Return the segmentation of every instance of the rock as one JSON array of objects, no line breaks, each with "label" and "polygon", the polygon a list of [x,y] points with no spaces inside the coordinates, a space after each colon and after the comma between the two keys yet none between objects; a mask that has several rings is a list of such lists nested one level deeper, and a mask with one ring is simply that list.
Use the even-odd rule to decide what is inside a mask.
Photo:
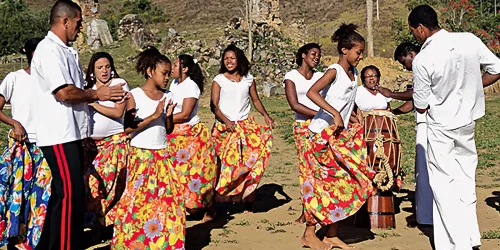
[{"label": "rock", "polygon": [[142,20],[135,14],[128,14],[123,18],[119,21],[118,35],[119,39],[129,38],[132,45],[137,48],[141,49],[154,44],[154,42],[158,40],[144,24]]},{"label": "rock", "polygon": [[169,27],[167,36],[170,38],[172,38],[178,36],[178,34],[176,30],[172,28],[170,28]]},{"label": "rock", "polygon": [[87,43],[93,50],[97,50],[98,49],[103,45],[108,45],[112,43],[113,43],[113,39],[109,30],[109,29],[108,25],[106,21],[101,19],[94,19],[88,24],[87,31]]},{"label": "rock", "polygon": [[201,48],[201,47],[197,45],[193,45],[191,48],[192,51],[195,52],[199,52]]},{"label": "rock", "polygon": [[221,49],[217,48],[214,52],[214,55],[215,59],[220,59],[222,55],[220,54],[222,53]]},{"label": "rock", "polygon": [[210,58],[208,62],[208,66],[211,67],[215,66],[220,64],[219,60],[218,60],[214,58]]},{"label": "rock", "polygon": [[131,62],[135,61],[136,57],[137,56],[128,56],[127,58],[126,56],[127,62]]},{"label": "rock", "polygon": [[265,82],[262,90],[262,94],[267,97],[269,97],[279,95],[284,95],[285,93],[285,91],[283,87],[279,85],[273,83]]}]

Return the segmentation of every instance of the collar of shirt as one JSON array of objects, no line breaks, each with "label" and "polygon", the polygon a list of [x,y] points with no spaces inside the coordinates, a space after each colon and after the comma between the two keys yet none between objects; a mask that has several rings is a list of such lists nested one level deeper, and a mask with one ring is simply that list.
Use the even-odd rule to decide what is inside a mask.
[{"label": "collar of shirt", "polygon": [[440,30],[429,37],[426,40],[422,46],[421,50],[425,49],[433,40],[438,40],[442,37],[446,36],[449,32],[444,29],[442,29]]}]

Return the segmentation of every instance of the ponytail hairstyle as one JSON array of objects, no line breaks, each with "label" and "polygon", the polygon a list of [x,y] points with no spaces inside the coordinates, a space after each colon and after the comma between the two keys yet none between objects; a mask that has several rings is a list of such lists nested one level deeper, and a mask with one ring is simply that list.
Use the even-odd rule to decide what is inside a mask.
[{"label": "ponytail hairstyle", "polygon": [[147,80],[148,76],[147,69],[154,70],[155,70],[158,64],[161,63],[166,63],[171,65],[171,61],[166,56],[162,54],[154,47],[149,47],[149,48],[143,51],[137,56],[137,60],[136,69],[137,73],[142,74]]},{"label": "ponytail hairstyle", "polygon": [[191,78],[198,86],[200,90],[201,93],[203,93],[204,87],[205,78],[202,73],[201,69],[199,65],[194,59],[191,55],[184,54],[178,55],[181,72],[183,68],[187,68],[188,69],[186,73],[187,76]]},{"label": "ponytail hairstyle", "polygon": [[334,33],[331,38],[332,41],[338,43],[337,49],[338,49],[339,54],[342,54],[342,50],[343,48],[348,49],[350,49],[354,47],[355,43],[364,43],[365,39],[357,32],[356,31],[357,27],[356,25],[351,23],[349,24],[342,23],[342,24]]},{"label": "ponytail hairstyle", "polygon": [[28,62],[30,65],[33,57],[33,54],[39,42],[43,40],[42,38],[31,38],[26,41],[23,48],[21,48],[19,52],[22,54],[26,55]]},{"label": "ponytail hairstyle", "polygon": [[96,83],[96,78],[94,72],[95,63],[100,59],[103,58],[107,58],[110,63],[111,69],[110,76],[110,80],[113,78],[119,78],[119,76],[115,67],[113,58],[112,57],[109,53],[105,52],[96,52],[90,59],[85,78],[85,81],[88,83],[85,85],[85,89],[91,89]]},{"label": "ponytail hairstyle", "polygon": [[299,48],[296,54],[295,62],[299,67],[301,66],[303,61],[302,54],[308,54],[310,50],[315,48],[321,51],[321,48],[319,44],[315,43],[308,43]]}]

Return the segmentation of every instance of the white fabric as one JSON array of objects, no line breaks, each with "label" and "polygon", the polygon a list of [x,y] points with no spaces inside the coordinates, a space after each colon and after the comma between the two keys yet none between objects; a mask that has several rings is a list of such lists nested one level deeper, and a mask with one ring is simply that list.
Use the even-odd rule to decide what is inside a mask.
[{"label": "white fabric", "polygon": [[[173,81],[169,89],[172,94],[174,99],[174,103],[177,103],[173,113],[176,114],[182,112],[183,102],[185,98],[192,98],[199,99],[201,93],[200,89],[196,83],[188,77],[181,84],[176,80]],[[199,116],[197,115],[199,106],[198,101],[197,101],[189,117],[189,121],[184,123],[193,126],[200,122]]]},{"label": "white fabric", "polygon": [[[98,138],[107,137],[119,133],[124,132],[123,119],[121,118],[111,118],[104,115],[98,112],[92,107],[89,108],[90,114],[90,133],[92,138]],[[124,79],[119,78],[115,78],[111,80],[110,86],[114,86],[118,84],[125,83],[122,90],[129,91],[128,85]],[[106,107],[115,107],[115,102],[111,101],[95,101],[99,104]],[[94,84],[93,89],[95,90],[97,89]]]},{"label": "white fabric", "polygon": [[431,225],[433,222],[433,195],[432,190],[429,183],[428,164],[427,153],[427,125],[424,121],[424,123],[418,123],[416,127],[416,147],[415,170],[415,176],[416,188],[415,186],[416,218],[418,223],[421,224]]},{"label": "white fabric", "polygon": [[[329,104],[340,113],[344,123],[344,127],[348,128],[349,118],[354,107],[358,78],[358,73],[356,68],[354,68],[354,81],[352,81],[342,67],[338,64],[334,64],[328,67],[328,70],[336,70],[336,79],[322,91],[322,95]],[[313,119],[309,127],[310,130],[315,133],[319,133],[326,128],[334,124],[333,116],[321,108]]]},{"label": "white fabric", "polygon": [[359,86],[356,92],[356,95],[355,102],[358,107],[361,111],[367,111],[379,109],[387,109],[388,105],[388,104],[392,99],[384,96],[380,93],[378,92],[374,95],[371,93],[369,91],[365,86]]},{"label": "white fabric", "polygon": [[47,35],[38,45],[33,57],[31,67],[31,74],[33,85],[33,92],[37,143],[38,146],[47,146],[65,143],[83,139],[88,137],[88,121],[89,119],[87,103],[72,103],[59,101],[55,96],[54,91],[63,86],[69,84],[73,84],[76,88],[84,89],[84,82],[82,69],[79,61],[78,52],[65,44],[53,33],[50,30]]},{"label": "white fabric", "polygon": [[421,113],[420,113],[415,110],[414,109],[415,116],[415,120],[417,124],[424,123],[426,123],[427,119],[426,116],[427,118],[427,112]]},{"label": "white fabric", "polygon": [[420,52],[414,59],[412,68],[413,74],[414,92],[413,96],[415,107],[422,109],[429,108],[426,121],[431,125],[451,129],[462,127],[485,115],[485,104],[481,69],[483,65],[489,74],[500,74],[500,59],[493,54],[482,42],[479,38],[470,33],[450,33],[444,30],[440,30],[425,41]]},{"label": "white fabric", "polygon": [[[152,150],[162,149],[167,147],[166,140],[166,120],[165,109],[161,116],[140,130],[133,132],[131,138],[130,145],[136,147],[146,149],[154,149]],[[141,88],[136,88],[130,91],[135,101],[137,110],[136,119],[142,120],[150,116],[155,112],[159,102],[159,100],[153,100],[148,97]],[[166,98],[165,107],[166,107],[170,100],[174,100],[171,92],[166,92],[162,98]]]},{"label": "white fabric", "polygon": [[32,104],[33,100],[32,95],[32,90],[33,86],[31,76],[23,69],[9,73],[4,79],[0,85],[0,93],[11,106],[11,112],[12,118],[20,123],[24,127],[26,135],[26,141],[32,143],[36,143],[36,135],[35,131],[36,125],[34,119],[35,119]]},{"label": "white fabric", "polygon": [[436,249],[470,250],[474,246],[480,245],[480,233],[477,220],[476,209],[475,173],[478,161],[474,138],[475,130],[475,121],[465,126],[457,129],[449,130],[433,126],[428,126],[429,181],[434,195],[434,216],[433,220],[434,228],[434,240]]},{"label": "white fabric", "polygon": [[[306,79],[300,72],[295,69],[285,74],[283,84],[284,85],[285,80],[289,80],[293,82],[295,86],[297,97],[298,103],[299,103],[312,110],[317,111],[319,110],[319,107],[307,97],[307,92],[312,86],[317,81],[323,76],[323,72],[315,72],[310,80]],[[295,120],[298,122],[302,122],[308,119],[309,117],[305,115],[295,112]]]},{"label": "white fabric", "polygon": [[216,82],[220,87],[220,93],[219,108],[224,115],[231,121],[235,122],[240,121],[247,119],[251,109],[250,100],[250,93],[249,91],[254,79],[253,75],[248,74],[242,78],[240,82],[233,81],[226,78],[223,74],[219,74],[214,78],[214,82]]}]

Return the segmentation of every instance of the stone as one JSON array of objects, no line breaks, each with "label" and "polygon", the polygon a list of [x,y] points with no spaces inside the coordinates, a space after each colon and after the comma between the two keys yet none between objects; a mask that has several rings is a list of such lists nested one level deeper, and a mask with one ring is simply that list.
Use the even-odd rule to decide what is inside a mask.
[{"label": "stone", "polygon": [[199,52],[201,48],[201,47],[195,44],[195,45],[192,46],[191,49],[193,52]]},{"label": "stone", "polygon": [[96,50],[100,48],[100,46],[105,45],[109,45],[114,42],[113,41],[108,25],[106,21],[101,19],[93,19],[89,24],[87,28],[87,44],[92,48],[90,49]]},{"label": "stone", "polygon": [[158,40],[150,30],[146,27],[141,19],[135,14],[128,14],[123,18],[119,21],[118,35],[119,39],[123,39],[128,38],[133,46],[137,48],[142,49],[155,44],[153,43]]},{"label": "stone", "polygon": [[174,29],[173,28],[169,28],[168,31],[167,37],[168,36],[170,38],[172,38],[178,36],[178,32]]},{"label": "stone", "polygon": [[283,87],[279,85],[273,83],[265,82],[263,87],[262,92],[263,96],[268,97],[279,95],[284,95],[285,93],[285,91]]},{"label": "stone", "polygon": [[210,58],[208,61],[208,66],[211,67],[216,66],[220,64],[219,60],[218,60],[214,58]]}]

